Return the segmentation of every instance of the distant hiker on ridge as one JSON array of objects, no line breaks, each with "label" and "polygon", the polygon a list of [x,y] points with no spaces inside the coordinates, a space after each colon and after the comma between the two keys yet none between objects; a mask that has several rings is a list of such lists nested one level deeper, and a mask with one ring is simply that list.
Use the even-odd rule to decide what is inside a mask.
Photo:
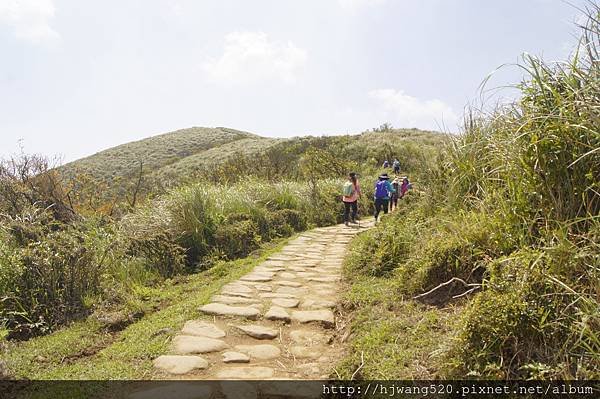
[{"label": "distant hiker on ridge", "polygon": [[379,176],[379,180],[376,182],[375,187],[374,199],[375,203],[375,223],[377,223],[379,214],[382,209],[386,215],[388,213],[389,205],[390,194],[396,192],[392,186],[389,181],[389,177],[387,173],[384,173]]},{"label": "distant hiker on ridge", "polygon": [[395,158],[392,164],[393,166],[393,170],[395,174],[399,174],[400,172],[400,163],[397,158]]},{"label": "distant hiker on ridge", "polygon": [[[360,186],[357,179],[357,174],[354,172],[350,172],[348,176],[348,181],[344,184],[343,189],[343,193],[342,200],[344,204],[344,223],[347,227],[350,221],[352,223],[357,223],[356,219],[358,210],[357,202],[361,195]],[[351,220],[350,218],[350,210],[352,210]]]},{"label": "distant hiker on ridge", "polygon": [[389,164],[388,160],[384,160],[382,167],[385,168],[383,169],[389,168]]}]

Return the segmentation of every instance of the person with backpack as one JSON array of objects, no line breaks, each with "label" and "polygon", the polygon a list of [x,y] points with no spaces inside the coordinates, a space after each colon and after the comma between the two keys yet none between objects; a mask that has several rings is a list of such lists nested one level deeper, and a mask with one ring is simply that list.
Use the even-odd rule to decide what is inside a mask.
[{"label": "person with backpack", "polygon": [[374,202],[375,200],[375,223],[377,223],[379,215],[382,209],[385,215],[388,213],[390,195],[395,192],[394,188],[392,186],[389,181],[389,177],[387,173],[384,173],[379,176],[378,180],[375,185]]},{"label": "person with backpack", "polygon": [[397,174],[401,173],[400,172],[400,163],[397,158],[395,158],[392,164],[394,173]]},{"label": "person with backpack", "polygon": [[394,191],[391,195],[391,199],[389,204],[389,208],[390,212],[397,208],[400,190],[401,185],[399,176],[398,178],[397,176],[392,182],[391,184],[394,190]]},{"label": "person with backpack", "polygon": [[388,160],[384,160],[382,167],[385,169],[389,168],[389,164]]},{"label": "person with backpack", "polygon": [[[344,204],[344,223],[347,227],[350,221],[352,223],[357,223],[356,219],[358,210],[357,202],[361,194],[360,186],[358,182],[357,175],[355,172],[350,172],[348,176],[348,180],[343,187],[343,191],[342,200]],[[350,216],[350,212],[352,212],[351,219]]]}]

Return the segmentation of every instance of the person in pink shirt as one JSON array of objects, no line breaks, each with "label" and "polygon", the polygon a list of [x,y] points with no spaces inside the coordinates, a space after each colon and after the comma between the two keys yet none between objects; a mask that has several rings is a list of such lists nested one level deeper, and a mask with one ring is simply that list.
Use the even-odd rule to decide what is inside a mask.
[{"label": "person in pink shirt", "polygon": [[400,189],[400,198],[403,198],[404,196],[408,191],[411,187],[411,185],[408,179],[408,177],[403,177],[402,179],[402,183]]},{"label": "person in pink shirt", "polygon": [[358,210],[357,202],[361,195],[360,185],[359,185],[356,173],[351,171],[348,176],[348,181],[344,184],[342,200],[344,204],[344,222],[347,227],[350,221],[352,223],[357,223],[356,219]]}]

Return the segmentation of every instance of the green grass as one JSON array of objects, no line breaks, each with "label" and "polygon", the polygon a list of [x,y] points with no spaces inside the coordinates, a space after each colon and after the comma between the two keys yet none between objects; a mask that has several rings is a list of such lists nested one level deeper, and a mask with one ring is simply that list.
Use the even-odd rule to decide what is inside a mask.
[{"label": "green grass", "polygon": [[386,278],[366,277],[352,275],[351,282],[344,299],[344,305],[351,315],[349,343],[346,357],[335,367],[342,379],[366,379],[391,380],[434,379],[440,377],[439,370],[441,364],[439,355],[447,344],[452,324],[461,309],[454,307],[442,310],[422,305],[406,299],[397,293],[392,280]]},{"label": "green grass", "polygon": [[18,343],[10,343],[2,357],[14,377],[41,380],[85,379],[91,380],[138,379],[152,379],[152,359],[169,351],[170,339],[181,329],[185,321],[199,317],[197,308],[203,304],[225,284],[237,279],[283,246],[286,240],[280,240],[265,247],[249,257],[241,260],[220,263],[208,271],[170,282],[153,290],[152,294],[160,298],[163,303],[161,308],[148,314],[140,320],[130,325],[123,330],[112,334],[103,330],[101,324],[92,318],[74,324],[52,334]]}]

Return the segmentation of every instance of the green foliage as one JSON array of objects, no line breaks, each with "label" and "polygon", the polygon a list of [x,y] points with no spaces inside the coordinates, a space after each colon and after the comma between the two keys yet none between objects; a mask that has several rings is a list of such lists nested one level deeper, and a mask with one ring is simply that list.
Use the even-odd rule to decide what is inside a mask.
[{"label": "green foliage", "polygon": [[30,244],[19,253],[20,261],[14,263],[19,271],[18,276],[13,275],[9,286],[3,299],[1,312],[5,323],[13,330],[13,334],[26,336],[37,330],[44,332],[54,325],[63,323],[75,314],[84,310],[82,301],[86,294],[94,292],[98,287],[100,271],[93,261],[93,249],[85,247],[85,237],[77,230],[65,230],[48,234],[44,240]]},{"label": "green foliage", "polygon": [[145,238],[135,238],[131,239],[129,249],[132,256],[143,258],[146,266],[150,269],[155,271],[163,277],[171,277],[183,272],[185,255],[183,248],[175,243],[168,234],[164,233]]},{"label": "green foliage", "polygon": [[142,237],[143,241],[160,233],[184,249],[188,270],[195,270],[208,266],[206,260],[214,256],[215,252],[229,259],[245,256],[260,244],[274,238],[287,236],[313,225],[319,226],[335,223],[341,211],[341,204],[336,197],[336,192],[342,184],[339,180],[318,180],[313,184],[285,181],[266,183],[256,179],[248,179],[237,183],[217,184],[204,181],[184,186],[172,191],[160,199],[140,208],[122,220],[123,229],[132,237]]},{"label": "green foliage", "polygon": [[[453,278],[460,278],[478,289],[461,298],[465,310],[448,339],[449,347],[440,348],[443,376],[458,378],[473,376],[481,378],[598,378],[600,370],[599,308],[598,295],[600,291],[598,230],[600,209],[599,181],[600,171],[600,99],[598,51],[600,47],[599,8],[592,5],[579,49],[569,62],[552,64],[526,55],[522,68],[531,75],[519,85],[522,95],[515,103],[497,108],[490,113],[472,112],[466,119],[464,131],[450,142],[442,152],[435,167],[422,179],[427,191],[411,212],[401,211],[358,240],[356,252],[348,263],[349,270],[366,279],[381,276],[391,279],[388,292],[412,296],[435,289],[426,298],[445,296],[443,288]],[[451,306],[455,302],[451,295],[433,303],[439,306]]]},{"label": "green foliage", "polygon": [[261,240],[258,230],[257,224],[251,220],[239,220],[234,223],[225,223],[220,225],[215,232],[215,248],[223,253],[227,258],[232,259],[246,256],[249,253],[259,247]]}]

